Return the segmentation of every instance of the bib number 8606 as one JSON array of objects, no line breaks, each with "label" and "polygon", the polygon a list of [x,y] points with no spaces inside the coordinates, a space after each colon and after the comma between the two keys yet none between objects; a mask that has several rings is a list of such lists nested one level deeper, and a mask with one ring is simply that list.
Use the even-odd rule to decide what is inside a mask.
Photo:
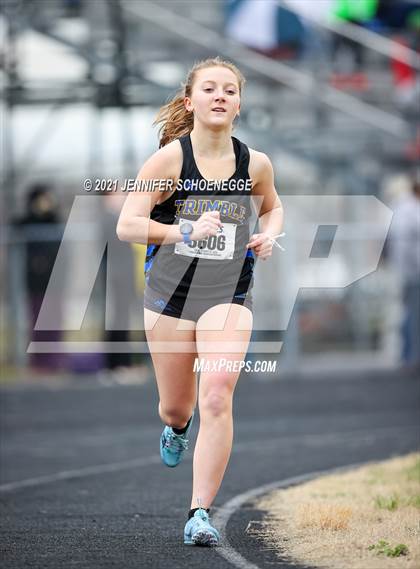
[{"label": "bib number 8606", "polygon": [[225,235],[220,235],[218,236],[211,236],[207,238],[199,240],[193,240],[188,244],[190,248],[197,248],[202,249],[207,248],[208,250],[212,250],[225,251],[226,237]]}]

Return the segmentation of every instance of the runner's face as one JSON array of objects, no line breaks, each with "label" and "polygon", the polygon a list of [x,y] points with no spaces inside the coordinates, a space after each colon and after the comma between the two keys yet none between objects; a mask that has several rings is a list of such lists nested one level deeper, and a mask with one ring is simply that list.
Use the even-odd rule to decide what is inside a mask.
[{"label": "runner's face", "polygon": [[209,126],[215,127],[219,126],[223,128],[231,125],[234,119],[239,112],[240,106],[240,97],[238,81],[235,74],[229,69],[224,67],[213,67],[200,70],[196,74],[192,89],[191,98],[185,97],[185,103],[187,110],[194,111],[195,120],[198,120]]}]

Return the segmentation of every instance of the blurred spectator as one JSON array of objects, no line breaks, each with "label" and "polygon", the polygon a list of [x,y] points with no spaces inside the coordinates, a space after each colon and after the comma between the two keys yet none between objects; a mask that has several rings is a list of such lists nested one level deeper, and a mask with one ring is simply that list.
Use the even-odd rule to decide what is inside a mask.
[{"label": "blurred spectator", "polygon": [[[53,192],[48,185],[39,183],[32,186],[27,195],[26,204],[26,211],[23,217],[15,221],[15,225],[24,240],[25,254],[25,280],[30,317],[31,341],[56,342],[62,338],[59,330],[38,331],[34,330],[60,244],[62,236],[57,200]],[[42,372],[56,370],[62,367],[63,359],[61,354],[53,353],[40,354],[30,353],[30,365],[34,371]],[[54,318],[59,329],[61,318],[61,299],[55,297],[48,300],[53,304]]]},{"label": "blurred spectator", "polygon": [[402,327],[402,362],[418,371],[420,367],[420,175],[413,181],[411,194],[399,199],[394,209],[394,213],[390,236],[390,247],[391,259],[397,271],[401,284],[401,290],[404,312]]},{"label": "blurred spectator", "polygon": [[227,5],[226,34],[244,45],[272,58],[289,58],[297,56],[303,46],[305,31],[300,19],[292,12],[280,6],[276,0],[228,0]]},{"label": "blurred spectator", "polygon": [[[404,62],[399,59],[391,59],[391,65],[393,80],[395,87],[395,95],[396,103],[403,112],[418,114],[420,93],[420,81],[417,71],[408,63]],[[398,46],[410,47],[406,39],[402,37],[393,37],[396,44],[395,51],[398,52]]]},{"label": "blurred spectator", "polygon": [[[363,72],[364,70],[364,46],[358,42],[339,34],[334,34],[333,39],[334,69],[336,76],[332,78],[334,83],[337,87],[346,86],[363,89],[367,87],[367,79]],[[378,6],[378,0],[337,0],[333,9],[333,16],[340,20],[345,21],[354,25],[367,26],[374,20]]]},{"label": "blurred spectator", "polygon": [[321,22],[327,22],[334,7],[337,0],[323,0],[320,2],[315,2],[312,0],[283,0],[284,5],[305,19],[307,18],[311,21],[313,20]]},{"label": "blurred spectator", "polygon": [[70,18],[75,17],[79,17],[81,14],[82,5],[82,1],[80,0],[63,0],[63,5],[65,13],[66,16]]},{"label": "blurred spectator", "polygon": [[[406,113],[416,116],[419,110],[420,84],[419,72],[409,63],[396,58],[391,58],[391,67],[395,91],[396,102],[401,110]],[[395,41],[395,55],[398,55],[400,45],[408,48],[419,53],[420,49],[420,2],[417,2],[417,9],[412,3],[410,11],[406,5],[401,11],[400,17],[396,22],[391,20],[395,28],[397,21],[404,29],[404,34],[399,33],[391,38]],[[397,6],[393,6],[394,10]]]},{"label": "blurred spectator", "polygon": [[416,0],[379,0],[376,17],[381,26],[385,27],[387,29],[405,29],[410,20],[411,19],[416,17],[415,13],[420,11],[420,1]]},{"label": "blurred spectator", "polygon": [[[116,234],[116,227],[121,208],[126,196],[121,193],[105,193],[104,198],[104,208],[101,226],[103,239],[107,244],[107,266],[106,270],[107,278],[106,285],[107,309],[105,338],[106,342],[121,342],[126,348],[130,338],[130,321],[133,309],[137,305],[138,311],[142,309],[136,293],[135,266],[134,252],[130,244],[120,241]],[[106,366],[108,370],[126,374],[132,363],[132,354],[128,351],[118,353],[108,353],[106,357]]]},{"label": "blurred spectator", "polygon": [[[409,62],[404,62],[399,59],[391,58],[391,68],[395,92],[395,101],[401,111],[405,114],[406,118],[413,126],[417,124],[417,128],[413,128],[412,140],[407,144],[406,155],[408,159],[417,162],[420,158],[420,129],[418,125],[418,120],[420,93],[420,74]],[[383,11],[382,16],[387,18],[386,23],[393,28],[403,28],[405,32],[391,37],[395,42],[395,55],[399,50],[399,44],[418,53],[420,52],[420,2],[397,2],[392,4],[388,1],[382,0],[380,5]]]}]

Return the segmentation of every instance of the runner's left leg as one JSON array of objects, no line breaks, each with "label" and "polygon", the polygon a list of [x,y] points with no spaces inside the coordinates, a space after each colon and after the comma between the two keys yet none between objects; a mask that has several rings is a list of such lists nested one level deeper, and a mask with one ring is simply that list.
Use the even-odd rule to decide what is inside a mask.
[{"label": "runner's left leg", "polygon": [[[200,426],[195,448],[193,463],[193,487],[191,508],[198,508],[198,498],[203,508],[209,508],[219,490],[230,456],[233,437],[232,402],[234,389],[240,374],[239,365],[234,363],[242,361],[247,351],[252,328],[252,312],[246,307],[236,304],[219,304],[207,310],[198,320],[196,328],[197,355],[209,363],[210,371],[201,371],[199,385]],[[213,361],[218,369],[213,371]]]}]

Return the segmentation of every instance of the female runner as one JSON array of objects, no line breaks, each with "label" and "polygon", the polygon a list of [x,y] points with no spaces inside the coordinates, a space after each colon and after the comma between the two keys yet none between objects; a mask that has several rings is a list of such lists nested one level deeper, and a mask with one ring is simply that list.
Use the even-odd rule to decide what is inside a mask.
[{"label": "female runner", "polygon": [[[159,443],[162,461],[171,468],[178,465],[186,448],[198,395],[200,423],[193,459],[193,484],[191,505],[184,531],[184,544],[217,545],[220,539],[217,529],[212,526],[209,512],[222,481],[231,452],[233,435],[232,406],[233,393],[240,373],[240,363],[247,351],[252,328],[252,276],[255,256],[265,260],[271,255],[275,237],[281,232],[283,217],[282,206],[274,186],[273,170],[268,156],[249,148],[232,135],[233,123],[240,111],[241,93],[245,80],[235,65],[217,57],[197,63],[189,73],[182,92],[160,110],[156,123],[162,123],[160,149],[145,162],[137,177],[138,191],[129,193],[121,212],[116,232],[121,240],[148,244],[145,269],[146,281],[144,308],[146,334],[154,366],[160,399],[158,412],[165,426]],[[256,204],[260,233],[250,235],[251,196]],[[204,363],[198,386],[193,365],[197,358]]]}]

